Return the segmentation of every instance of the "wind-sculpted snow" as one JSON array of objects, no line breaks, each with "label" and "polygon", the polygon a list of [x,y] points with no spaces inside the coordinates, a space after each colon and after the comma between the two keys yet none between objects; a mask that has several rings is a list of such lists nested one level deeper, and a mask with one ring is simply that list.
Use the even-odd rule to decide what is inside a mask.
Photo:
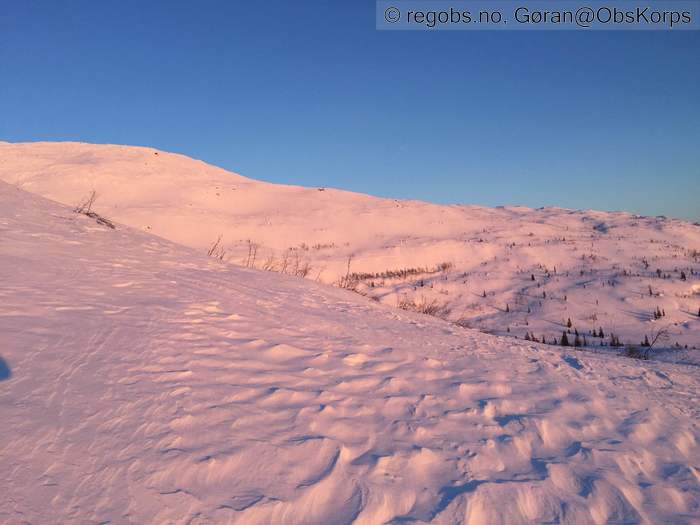
[{"label": "wind-sculpted snow", "polygon": [[246,178],[186,157],[139,147],[66,143],[0,144],[0,180],[74,207],[95,189],[95,210],[107,217],[205,253],[220,238],[217,255],[239,265],[303,275],[330,284],[349,276],[344,284],[387,305],[417,311],[427,311],[461,325],[495,334],[559,341],[564,330],[570,329],[571,344],[579,332],[581,345],[609,351],[614,336],[623,344],[656,340],[652,357],[700,364],[700,226],[679,220],[586,210],[576,211],[557,208],[442,206],[423,202],[386,199],[331,189],[275,185]]},{"label": "wind-sculpted snow", "polygon": [[238,268],[121,225],[114,231],[68,209],[0,182],[0,356],[8,373],[0,381],[0,486],[2,523],[254,523],[316,524],[447,523],[687,524],[700,522],[699,369],[690,366],[642,362],[489,336],[436,319],[378,304],[352,293],[297,278]]}]

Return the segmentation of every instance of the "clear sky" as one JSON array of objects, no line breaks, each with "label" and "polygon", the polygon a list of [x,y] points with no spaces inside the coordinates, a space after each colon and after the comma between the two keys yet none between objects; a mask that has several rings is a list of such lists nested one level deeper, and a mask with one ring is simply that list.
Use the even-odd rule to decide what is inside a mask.
[{"label": "clear sky", "polygon": [[189,155],[259,180],[315,186],[332,186],[379,195],[454,203],[545,205],[619,210],[700,220],[700,31],[511,32],[396,32],[375,30],[375,2],[362,1],[58,1],[0,0],[0,141],[66,140],[145,145]]}]

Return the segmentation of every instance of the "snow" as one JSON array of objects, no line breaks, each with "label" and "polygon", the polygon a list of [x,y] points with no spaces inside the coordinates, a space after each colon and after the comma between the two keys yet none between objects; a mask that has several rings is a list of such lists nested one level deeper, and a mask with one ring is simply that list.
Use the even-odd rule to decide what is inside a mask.
[{"label": "snow", "polygon": [[[356,283],[356,290],[390,306],[418,309],[433,304],[445,319],[488,333],[522,337],[529,333],[548,342],[560,338],[569,318],[591,348],[607,351],[610,334],[616,334],[622,342],[636,344],[661,332],[669,332],[657,343],[653,358],[700,364],[700,226],[662,217],[641,217],[630,214],[554,208],[443,206],[422,202],[384,199],[334,189],[276,185],[249,179],[183,156],[141,147],[71,143],[0,143],[0,180],[73,207],[94,189],[98,193],[95,209],[109,218],[204,252],[220,237],[225,260],[258,268],[288,269],[309,266],[308,279],[333,284],[347,274],[350,257],[350,273],[380,273],[418,267],[427,271],[394,278],[370,277]],[[658,307],[667,314],[659,320],[652,315]],[[433,271],[440,263],[451,263],[446,271]],[[606,338],[591,337],[602,327]]]},{"label": "snow", "polygon": [[[58,179],[49,193],[41,176],[28,177],[17,158],[3,151],[3,171],[16,169],[21,179],[0,184],[0,366],[0,494],[0,523],[262,523],[309,524],[450,523],[687,524],[700,522],[699,374],[696,366],[629,359],[484,334],[305,279],[238,267],[162,238],[176,235],[178,228],[157,231],[161,238],[122,224],[138,217],[161,220],[164,229],[172,217],[197,217],[174,205],[154,212],[152,201],[172,202],[155,182],[141,182],[142,173],[121,173],[114,158],[81,154],[71,177],[62,178],[69,165],[51,155],[29,157],[27,170],[47,170],[45,180]],[[117,196],[97,186],[105,205],[112,199],[136,204],[96,207],[117,223],[114,231],[67,207],[16,187],[72,200],[87,169],[91,165],[96,187],[105,173],[137,181]],[[382,205],[386,202],[347,194],[347,199]],[[218,216],[223,225],[242,216]],[[182,173],[174,170],[161,176],[177,179]],[[139,163],[131,159],[122,166],[125,171]],[[236,179],[236,187],[259,184]],[[366,232],[358,231],[356,239],[371,239]],[[173,188],[184,200],[189,190]],[[146,150],[127,150],[138,158]],[[672,223],[684,233],[687,225]]]}]

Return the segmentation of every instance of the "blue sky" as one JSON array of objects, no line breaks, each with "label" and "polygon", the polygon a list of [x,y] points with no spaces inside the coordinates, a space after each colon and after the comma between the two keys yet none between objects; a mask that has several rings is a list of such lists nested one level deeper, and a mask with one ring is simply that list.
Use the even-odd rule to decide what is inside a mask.
[{"label": "blue sky", "polygon": [[700,220],[700,32],[581,32],[417,32],[376,31],[374,2],[268,1],[264,2],[10,1],[4,0],[0,25],[0,139],[12,141],[64,140],[145,145],[186,154],[257,179],[313,186],[332,186],[379,195],[451,203],[546,205],[631,211]]}]

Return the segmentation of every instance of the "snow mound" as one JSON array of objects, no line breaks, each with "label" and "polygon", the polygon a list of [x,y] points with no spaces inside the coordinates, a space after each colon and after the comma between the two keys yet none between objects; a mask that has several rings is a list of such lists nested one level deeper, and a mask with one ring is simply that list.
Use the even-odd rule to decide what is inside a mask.
[{"label": "snow mound", "polygon": [[4,496],[0,517],[2,523],[284,523],[288,524],[483,523],[697,523],[700,518],[700,442],[698,368],[590,355],[465,330],[440,320],[383,306],[348,292],[296,278],[235,267],[119,224],[114,231],[66,208],[0,182],[0,401],[3,423],[0,427],[0,489]]}]

